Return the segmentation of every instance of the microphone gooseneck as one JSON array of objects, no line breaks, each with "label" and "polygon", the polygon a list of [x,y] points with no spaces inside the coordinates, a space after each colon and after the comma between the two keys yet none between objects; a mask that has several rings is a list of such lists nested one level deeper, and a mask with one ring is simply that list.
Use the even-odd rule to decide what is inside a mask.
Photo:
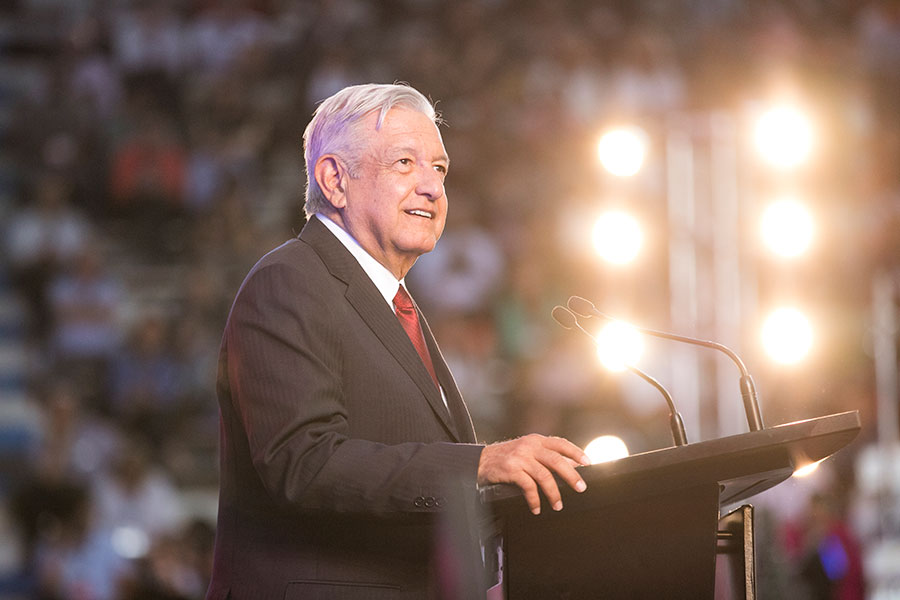
[{"label": "microphone gooseneck", "polygon": [[[764,428],[759,406],[757,392],[753,381],[744,363],[738,355],[729,348],[719,343],[635,326],[638,331],[652,336],[715,349],[727,355],[737,366],[741,374],[739,382],[741,394],[750,431],[758,431]],[[581,297],[571,296],[567,303],[568,308],[579,316],[587,318],[593,316],[608,320],[617,320],[597,310],[593,303]]]},{"label": "microphone gooseneck", "polygon": [[[670,413],[669,418],[672,435],[675,446],[683,446],[688,444],[682,416],[676,409],[673,398],[666,388],[657,380],[637,367],[627,365],[628,369],[655,387],[663,396],[669,407]],[[568,330],[577,329],[590,338],[595,344],[599,344],[595,337],[581,326],[576,315],[570,310],[561,306],[555,306],[551,313],[552,316],[560,326]]]}]

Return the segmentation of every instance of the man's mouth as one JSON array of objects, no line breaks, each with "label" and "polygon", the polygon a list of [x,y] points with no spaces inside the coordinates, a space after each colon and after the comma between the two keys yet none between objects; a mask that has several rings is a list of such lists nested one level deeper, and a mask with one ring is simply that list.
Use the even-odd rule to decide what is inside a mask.
[{"label": "man's mouth", "polygon": [[404,212],[411,215],[423,217],[428,219],[432,219],[434,215],[428,211],[417,209],[408,210]]}]

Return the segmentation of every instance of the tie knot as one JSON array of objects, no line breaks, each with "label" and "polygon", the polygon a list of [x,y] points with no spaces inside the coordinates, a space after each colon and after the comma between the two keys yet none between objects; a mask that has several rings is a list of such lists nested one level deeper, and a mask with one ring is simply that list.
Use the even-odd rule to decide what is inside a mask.
[{"label": "tie knot", "polygon": [[396,294],[393,300],[393,303],[398,311],[406,312],[414,310],[414,307],[411,298],[405,289],[403,285],[400,285]]}]

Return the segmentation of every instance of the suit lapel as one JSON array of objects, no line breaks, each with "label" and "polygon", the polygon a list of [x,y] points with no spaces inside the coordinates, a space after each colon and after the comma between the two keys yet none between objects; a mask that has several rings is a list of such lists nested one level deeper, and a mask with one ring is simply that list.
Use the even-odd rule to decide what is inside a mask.
[{"label": "suit lapel", "polygon": [[438,378],[446,396],[447,404],[456,427],[459,441],[470,443],[476,443],[475,429],[469,413],[450,370],[444,359],[425,317],[419,312],[421,324],[428,349],[431,355]]},{"label": "suit lapel", "polygon": [[[368,276],[352,255],[317,218],[312,217],[301,232],[300,239],[310,244],[317,252],[331,273],[348,285],[345,297],[387,349],[396,359],[420,389],[434,412],[454,439],[459,441],[460,437],[454,422],[444,405],[441,395],[422,361],[395,315]],[[434,357],[436,352],[432,349],[433,337],[429,331],[425,338]],[[452,380],[447,370],[445,378],[438,377],[447,392],[446,379]],[[442,369],[446,371],[446,366],[441,359]],[[455,383],[452,387],[457,395]]]}]

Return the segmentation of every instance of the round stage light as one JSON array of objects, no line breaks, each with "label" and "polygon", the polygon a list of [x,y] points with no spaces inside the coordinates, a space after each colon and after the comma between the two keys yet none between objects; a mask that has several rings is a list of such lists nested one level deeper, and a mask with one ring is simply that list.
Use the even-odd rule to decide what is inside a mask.
[{"label": "round stage light", "polygon": [[621,458],[627,457],[629,454],[628,448],[622,439],[613,435],[603,435],[592,440],[585,448],[585,452],[590,459],[592,464],[607,462]]},{"label": "round stage light", "polygon": [[791,168],[800,165],[810,157],[813,145],[813,129],[810,119],[798,109],[792,107],[784,106],[771,109],[760,116],[755,128],[755,139],[758,150],[764,160],[773,166],[780,168]]},{"label": "round stage light", "polygon": [[648,142],[646,133],[638,127],[625,127],[611,130],[602,135],[598,144],[598,157],[604,168],[614,175],[622,177],[632,176],[639,171],[644,161],[647,152]]},{"label": "round stage light", "polygon": [[811,348],[813,339],[812,328],[809,321],[802,312],[794,308],[784,307],[772,312],[763,325],[762,334],[762,339],[765,350],[774,361],[784,364],[792,364],[798,362],[806,356]]},{"label": "round stage light", "polygon": [[763,213],[761,221],[761,230],[763,241],[772,251],[781,256],[788,258],[800,255],[810,247],[814,231],[813,219],[808,209],[801,203],[789,198],[784,198],[773,203],[767,207]]},{"label": "round stage light", "polygon": [[631,325],[618,321],[611,321],[604,326],[596,337],[598,358],[605,368],[616,372],[621,371],[637,363],[643,352],[643,340],[641,334]]},{"label": "round stage light", "polygon": [[632,261],[637,255],[643,243],[643,235],[636,219],[626,213],[618,211],[611,211],[601,215],[597,220],[593,229],[593,243],[596,250],[603,259],[611,263],[621,265]]}]

